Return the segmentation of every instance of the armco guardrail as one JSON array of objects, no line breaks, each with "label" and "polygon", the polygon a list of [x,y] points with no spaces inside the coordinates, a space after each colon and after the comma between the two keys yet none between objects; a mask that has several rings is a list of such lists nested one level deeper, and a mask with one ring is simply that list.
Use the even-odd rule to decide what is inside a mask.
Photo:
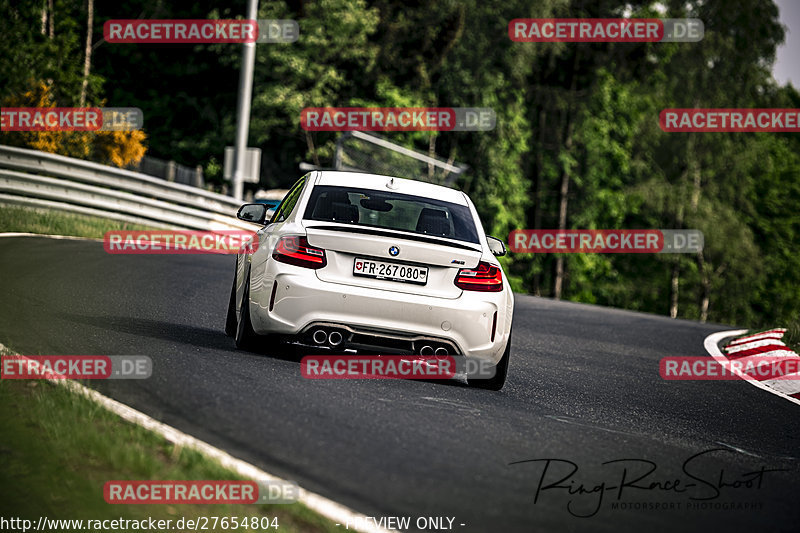
[{"label": "armco guardrail", "polygon": [[0,201],[77,212],[93,212],[115,214],[112,218],[129,217],[138,219],[137,223],[151,222],[155,225],[196,229],[253,229],[254,225],[235,219],[235,213],[241,203],[233,198],[184,185],[167,182],[143,174],[58,155],[32,150],[0,145]]}]

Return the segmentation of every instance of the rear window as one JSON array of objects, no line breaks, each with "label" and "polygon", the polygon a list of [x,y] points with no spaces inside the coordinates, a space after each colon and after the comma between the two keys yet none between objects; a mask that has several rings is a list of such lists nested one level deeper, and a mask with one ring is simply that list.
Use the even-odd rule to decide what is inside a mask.
[{"label": "rear window", "polygon": [[473,243],[479,243],[477,232],[469,208],[461,205],[429,198],[375,190],[334,186],[318,186],[314,188],[304,216],[306,220],[333,222],[384,229],[397,230],[458,240]]}]

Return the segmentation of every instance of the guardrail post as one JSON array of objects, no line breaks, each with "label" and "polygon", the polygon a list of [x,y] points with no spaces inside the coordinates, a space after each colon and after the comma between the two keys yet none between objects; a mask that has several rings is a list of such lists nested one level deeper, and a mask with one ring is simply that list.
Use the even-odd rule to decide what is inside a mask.
[{"label": "guardrail post", "polygon": [[200,188],[204,187],[203,169],[201,165],[197,165],[195,170],[194,181],[194,186]]},{"label": "guardrail post", "polygon": [[174,182],[175,181],[176,173],[176,164],[175,162],[171,160],[167,162],[167,171],[166,180],[170,182]]}]

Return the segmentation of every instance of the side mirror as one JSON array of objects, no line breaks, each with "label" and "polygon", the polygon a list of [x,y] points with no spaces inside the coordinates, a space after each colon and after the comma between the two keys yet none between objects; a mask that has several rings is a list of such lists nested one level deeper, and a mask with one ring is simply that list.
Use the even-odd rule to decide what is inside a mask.
[{"label": "side mirror", "polygon": [[493,255],[498,257],[506,255],[507,252],[504,243],[499,239],[492,236],[486,235],[487,239],[490,250]]},{"label": "side mirror", "polygon": [[252,204],[246,204],[240,207],[237,213],[237,218],[241,220],[263,225],[265,222],[267,211],[267,206],[263,204],[254,203]]}]

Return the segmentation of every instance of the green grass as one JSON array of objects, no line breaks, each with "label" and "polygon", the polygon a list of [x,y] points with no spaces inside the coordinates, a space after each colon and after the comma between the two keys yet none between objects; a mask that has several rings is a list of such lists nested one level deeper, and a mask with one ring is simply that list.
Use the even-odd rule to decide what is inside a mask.
[{"label": "green grass", "polygon": [[782,340],[789,347],[796,353],[800,353],[800,322],[786,326],[787,330]]},{"label": "green grass", "polygon": [[102,238],[107,231],[116,230],[125,230],[138,231],[151,230],[156,228],[114,220],[104,218],[60,212],[43,209],[35,209],[2,205],[0,205],[0,232],[25,232],[30,233],[63,235],[94,238]]},{"label": "green grass", "polygon": [[170,519],[206,517],[277,517],[280,531],[293,532],[342,531],[331,522],[298,503],[284,505],[110,505],[103,498],[103,484],[109,480],[222,480],[243,479],[196,451],[174,446],[158,435],[125,421],[86,398],[63,387],[36,380],[0,380],[0,517],[19,517],[36,521],[40,515],[53,519],[147,519]]}]

